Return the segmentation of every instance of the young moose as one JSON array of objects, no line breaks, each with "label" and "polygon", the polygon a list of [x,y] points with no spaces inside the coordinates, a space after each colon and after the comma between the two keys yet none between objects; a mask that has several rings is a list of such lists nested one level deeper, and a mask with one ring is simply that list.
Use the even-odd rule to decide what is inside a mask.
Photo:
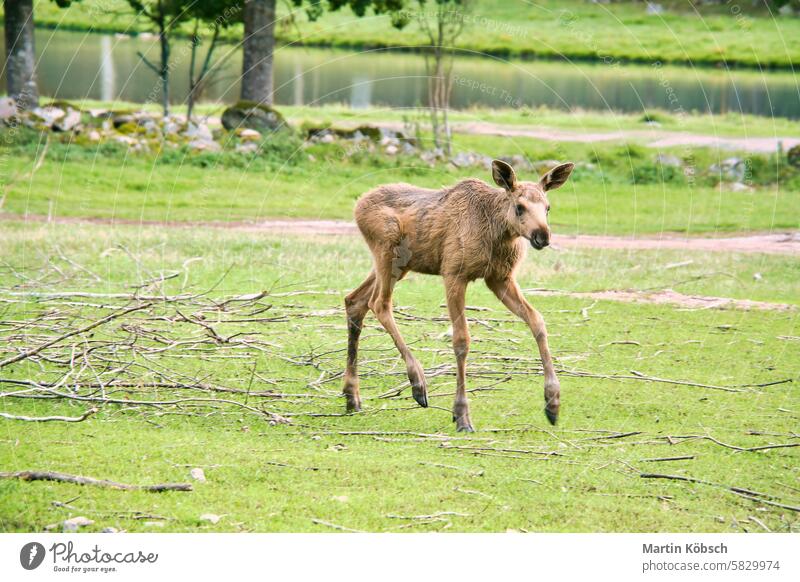
[{"label": "young moose", "polygon": [[467,178],[449,189],[431,190],[404,184],[381,185],[361,197],[355,208],[356,222],[373,255],[375,265],[366,280],[345,298],[348,327],[348,354],[343,389],[349,411],[359,411],[361,407],[357,369],[357,350],[364,317],[370,308],[391,336],[405,363],[414,398],[422,407],[427,407],[427,388],[423,369],[404,342],[392,315],[392,294],[394,285],[410,271],[443,276],[448,308],[453,328],[453,343],[457,364],[457,385],[453,416],[459,431],[473,431],[466,393],[466,359],[470,342],[465,312],[465,291],[469,282],[481,278],[507,308],[527,323],[537,343],[544,371],[545,415],[555,425],[560,405],[560,386],[553,367],[543,317],[525,299],[515,278],[516,271],[525,256],[528,241],[538,251],[549,245],[550,237],[547,216],[550,207],[546,193],[564,184],[573,170],[573,163],[564,163],[552,169],[537,182],[520,182],[508,163],[496,160],[492,164],[493,179],[500,189],[493,188],[481,180]]}]

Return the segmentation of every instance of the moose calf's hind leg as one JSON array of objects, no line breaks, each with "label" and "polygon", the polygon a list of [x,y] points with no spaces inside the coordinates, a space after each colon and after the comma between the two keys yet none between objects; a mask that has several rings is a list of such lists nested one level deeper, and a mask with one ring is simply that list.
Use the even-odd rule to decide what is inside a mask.
[{"label": "moose calf's hind leg", "polygon": [[377,271],[375,287],[370,302],[370,307],[382,325],[391,336],[406,365],[407,373],[412,389],[412,396],[421,407],[428,407],[427,392],[427,385],[423,368],[410,351],[400,333],[393,316],[391,295],[396,279],[391,270],[391,254],[386,264],[376,264]]},{"label": "moose calf's hind leg", "polygon": [[365,281],[345,298],[345,307],[347,320],[348,336],[347,366],[344,376],[343,394],[346,396],[347,412],[357,412],[361,410],[361,404],[357,366],[357,359],[358,345],[364,318],[369,308],[369,299],[373,289],[375,278],[374,272],[370,274]]}]

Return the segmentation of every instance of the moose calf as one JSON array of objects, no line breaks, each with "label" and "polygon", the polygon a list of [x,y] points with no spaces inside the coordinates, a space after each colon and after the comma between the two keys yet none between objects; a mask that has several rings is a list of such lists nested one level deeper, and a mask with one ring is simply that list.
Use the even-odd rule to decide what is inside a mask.
[{"label": "moose calf", "polygon": [[526,253],[527,243],[539,250],[549,245],[551,233],[546,220],[550,206],[546,193],[563,185],[573,170],[572,162],[558,165],[536,182],[518,182],[513,167],[496,159],[492,164],[492,176],[499,189],[477,179],[465,179],[452,187],[439,190],[422,189],[409,184],[395,184],[379,186],[360,197],[355,209],[356,222],[374,257],[373,269],[361,285],[345,298],[348,329],[348,352],[343,391],[346,398],[348,411],[359,411],[361,407],[357,369],[358,343],[365,315],[370,308],[392,338],[406,365],[414,399],[423,407],[428,406],[426,380],[422,366],[411,353],[399,331],[392,314],[392,295],[395,284],[410,271],[443,276],[448,309],[453,328],[453,344],[457,365],[457,387],[452,417],[459,431],[473,431],[466,393],[466,359],[470,342],[465,312],[465,293],[468,283],[480,277],[507,308],[527,323],[537,343],[544,371],[545,414],[552,425],[556,422],[560,404],[560,386],[554,370],[543,317],[525,299],[514,276]]}]

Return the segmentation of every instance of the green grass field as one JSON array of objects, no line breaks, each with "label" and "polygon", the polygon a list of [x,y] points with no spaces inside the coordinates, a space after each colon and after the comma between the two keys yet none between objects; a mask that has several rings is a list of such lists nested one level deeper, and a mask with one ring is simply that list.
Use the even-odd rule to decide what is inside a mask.
[{"label": "green grass field", "polygon": [[[465,51],[496,55],[615,62],[667,62],[715,65],[723,63],[757,68],[788,67],[800,57],[800,22],[796,18],[772,16],[765,7],[754,8],[750,3],[710,6],[680,2],[662,2],[666,9],[661,15],[647,15],[645,3],[622,2],[605,5],[574,0],[564,1],[549,0],[535,3],[501,0],[479,0],[466,21],[469,27],[456,44]],[[285,3],[279,3],[280,22],[275,33],[283,43],[309,44],[347,48],[421,46],[426,42],[414,21],[401,31],[392,28],[388,17],[370,15],[358,20],[349,9],[328,15],[310,24],[302,10],[297,10],[292,21]],[[137,21],[124,0],[85,0],[73,3],[68,10],[59,10],[51,0],[38,0],[35,4],[36,21],[41,26],[83,30],[135,32],[149,30],[143,21]],[[224,33],[229,40],[241,39],[241,26],[235,25]]]},{"label": "green grass field", "polygon": [[[259,157],[226,151],[218,154],[166,148],[147,153],[136,153],[114,142],[97,145],[82,143],[79,138],[52,136],[45,161],[32,177],[28,174],[44,145],[44,137],[32,132],[18,132],[16,141],[0,146],[7,195],[1,209],[8,213],[155,221],[255,221],[266,218],[318,218],[351,219],[354,200],[377,184],[403,181],[434,188],[450,185],[467,176],[492,180],[484,168],[458,168],[442,162],[431,167],[415,156],[388,156],[348,143],[303,147],[301,141],[265,142],[267,151]],[[550,220],[556,232],[564,234],[648,234],[670,232],[697,234],[795,229],[800,225],[800,173],[775,155],[751,154],[683,147],[657,150],[634,140],[589,143],[553,142],[533,139],[454,133],[453,152],[475,152],[491,157],[522,155],[531,160],[573,160],[579,165],[568,185],[552,195],[553,210]],[[752,190],[734,193],[710,168],[726,157],[738,155],[748,163]],[[346,123],[375,121],[377,114],[367,113],[366,119],[343,115],[336,107],[305,115],[292,109],[296,126],[312,123]],[[696,169],[694,181],[689,181],[681,170],[657,164],[659,153],[689,161]],[[519,170],[521,179],[537,180],[536,172]]]},{"label": "green grass field", "polygon": [[[135,291],[150,307],[64,340],[26,360],[0,368],[2,411],[16,416],[79,415],[96,403],[102,410],[81,423],[2,421],[0,469],[61,471],[135,484],[189,481],[189,469],[203,467],[207,480],[188,492],[152,493],[0,479],[0,531],[37,531],[79,514],[95,521],[86,531],[112,527],[129,531],[333,531],[333,527],[370,531],[764,531],[800,531],[796,508],[800,503],[797,447],[734,450],[798,443],[798,311],[691,310],[678,306],[616,303],[557,295],[530,298],[545,316],[564,392],[560,425],[550,428],[542,412],[542,382],[535,345],[525,326],[506,313],[479,281],[470,287],[467,300],[473,341],[468,367],[475,435],[456,433],[449,417],[455,378],[440,280],[414,275],[398,285],[395,304],[400,329],[429,373],[432,407],[420,410],[407,393],[403,367],[389,338],[370,316],[362,341],[361,366],[365,413],[345,416],[339,394],[346,344],[342,297],[370,269],[367,248],[355,238],[274,236],[232,230],[25,224],[0,222],[0,360],[137,303],[125,298]],[[530,255],[519,277],[523,287],[575,290],[674,288],[682,292],[800,303],[800,282],[796,257],[699,253],[549,250]],[[643,472],[701,479],[711,484],[641,478]],[[269,412],[291,417],[292,424],[270,425]],[[216,525],[199,518],[208,512],[222,517]],[[742,487],[757,494],[737,495],[724,487]],[[52,400],[53,391],[72,397]]]}]

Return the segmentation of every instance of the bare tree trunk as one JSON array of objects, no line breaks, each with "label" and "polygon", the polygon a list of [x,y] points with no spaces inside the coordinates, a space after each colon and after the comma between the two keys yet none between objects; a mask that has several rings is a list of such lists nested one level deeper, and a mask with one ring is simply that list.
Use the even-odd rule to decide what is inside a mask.
[{"label": "bare tree trunk", "polygon": [[275,44],[274,29],[276,13],[276,0],[246,0],[244,10],[243,70],[242,76],[241,99],[260,103],[273,104],[273,53]]},{"label": "bare tree trunk", "polygon": [[19,108],[24,109],[29,109],[37,106],[39,98],[35,72],[34,29],[33,14],[33,0],[4,0],[7,92],[9,96],[14,98]]},{"label": "bare tree trunk", "polygon": [[211,38],[209,47],[197,78],[194,74],[197,48],[200,41],[198,34],[198,27],[199,23],[196,24],[192,39],[191,60],[189,78],[190,83],[188,101],[187,116],[187,120],[191,121],[195,103],[201,97],[207,75],[209,74],[212,56],[218,42],[220,30],[220,26],[214,23],[214,31]]},{"label": "bare tree trunk", "polygon": [[162,87],[161,88],[163,113],[166,117],[169,113],[169,67],[170,47],[168,34],[164,20],[163,13],[159,24],[159,37],[161,53],[161,59],[159,71],[159,76]]}]

